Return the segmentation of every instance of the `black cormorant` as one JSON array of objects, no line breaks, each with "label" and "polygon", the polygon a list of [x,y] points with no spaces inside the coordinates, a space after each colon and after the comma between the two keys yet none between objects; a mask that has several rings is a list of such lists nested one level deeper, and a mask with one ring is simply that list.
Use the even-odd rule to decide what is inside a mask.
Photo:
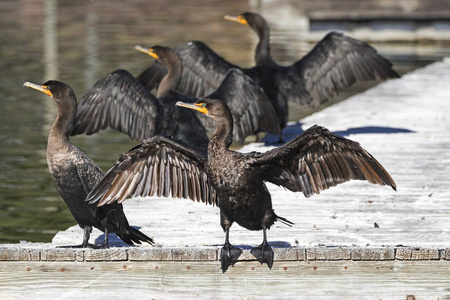
[{"label": "black cormorant", "polygon": [[[245,137],[258,131],[263,131],[272,133],[281,136],[281,132],[277,115],[270,101],[262,90],[251,78],[247,76],[239,69],[232,68],[227,71],[226,75],[218,88],[211,94],[205,96],[205,98],[211,98],[223,101],[231,108],[234,124],[234,140],[243,145]],[[138,50],[160,60],[168,71],[167,73],[158,85],[157,96],[162,97],[171,91],[184,91],[185,87],[181,86],[183,69],[184,69],[180,58],[173,48],[157,45],[150,48],[146,48],[139,46],[134,47]],[[200,120],[207,129],[211,131],[215,128],[214,122],[209,118],[202,116]],[[189,90],[187,94],[193,94]]]},{"label": "black cormorant", "polygon": [[[287,102],[317,107],[346,88],[359,81],[393,78],[399,77],[388,60],[379,55],[375,49],[366,43],[349,37],[337,32],[329,32],[306,56],[289,66],[280,66],[272,59],[270,51],[270,29],[265,20],[258,13],[246,12],[234,17],[226,16],[226,19],[235,21],[247,25],[259,35],[259,42],[255,51],[255,66],[251,68],[241,68],[245,74],[251,77],[264,91],[273,104],[278,116],[282,130],[286,127],[288,111]],[[189,96],[203,96],[215,90],[223,79],[228,69],[239,67],[227,61],[218,55],[202,42],[194,41],[175,48],[183,64],[183,73],[181,79],[179,92]],[[165,68],[161,64],[155,63],[136,77],[150,89],[155,88],[166,72]]]},{"label": "black cormorant", "polygon": [[100,247],[105,248],[109,247],[108,242],[108,233],[115,233],[127,244],[140,243],[144,241],[152,244],[153,240],[138,230],[130,226],[120,203],[114,203],[100,207],[87,203],[85,199],[88,193],[97,185],[105,173],[83,151],[70,143],[69,136],[72,129],[77,106],[76,96],[72,88],[64,83],[52,80],[40,85],[27,82],[24,86],[36,89],[53,98],[57,105],[58,111],[56,119],[49,134],[47,148],[47,163],[57,189],[78,224],[84,231],[83,243],[78,246],[66,246],[70,247],[96,247],[89,244],[89,238],[93,227],[97,228],[106,234],[104,242]]},{"label": "black cormorant", "polygon": [[[181,66],[178,56],[172,49],[167,47],[155,46],[149,49],[138,46],[136,48],[160,60],[167,66],[169,71],[162,80],[159,86],[156,97],[128,72],[124,70],[116,70],[98,81],[80,100],[72,134],[76,135],[85,133],[89,135],[109,127],[129,135],[132,139],[140,141],[157,134],[182,140],[193,146],[207,149],[208,140],[206,130],[213,130],[214,124],[210,119],[200,116],[200,120],[193,112],[186,114],[186,110],[183,114],[174,104],[179,101],[192,102],[196,101],[177,92]],[[219,87],[210,96],[221,100],[234,107],[233,114],[235,122],[234,138],[238,143],[243,144],[246,137],[254,133],[259,129],[281,136],[281,130],[278,124],[277,115],[270,102],[261,89],[247,76],[240,70],[230,68]]]},{"label": "black cormorant", "polygon": [[284,187],[294,192],[302,192],[307,197],[351,179],[366,180],[371,183],[390,186],[395,190],[396,186],[392,178],[376,159],[365,150],[358,143],[330,133],[327,129],[317,126],[312,127],[296,138],[279,147],[264,153],[241,153],[228,149],[232,141],[232,131],[233,123],[230,109],[221,101],[201,98],[196,104],[178,103],[177,105],[200,111],[216,121],[216,129],[210,140],[207,152],[192,148],[168,138],[156,137],[145,140],[142,144],[123,154],[96,187],[91,191],[86,200],[101,205],[124,201],[129,195],[146,197],[155,195],[168,197],[187,198],[205,203],[219,206],[222,226],[226,234],[225,243],[221,252],[221,267],[224,272],[236,262],[242,251],[229,243],[229,229],[234,222],[250,230],[263,230],[264,238],[260,246],[252,249],[251,253],[262,263],[267,263],[270,268],[273,262],[273,252],[266,239],[266,232],[277,220],[289,225],[290,221],[276,215],[272,207],[271,196],[266,186],[265,181]]}]

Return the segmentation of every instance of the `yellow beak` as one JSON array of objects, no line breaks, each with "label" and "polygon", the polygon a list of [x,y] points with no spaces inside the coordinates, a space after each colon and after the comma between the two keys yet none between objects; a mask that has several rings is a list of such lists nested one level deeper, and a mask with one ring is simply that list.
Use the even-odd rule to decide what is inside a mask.
[{"label": "yellow beak", "polygon": [[44,93],[49,96],[52,96],[52,94],[48,87],[48,86],[41,85],[35,84],[29,82],[25,82],[23,85],[27,87],[35,89]]},{"label": "yellow beak", "polygon": [[204,106],[203,107],[204,103],[194,103],[196,104],[187,103],[179,101],[176,103],[176,107],[177,106],[188,108],[194,110],[196,110],[206,115],[208,113],[208,109]]},{"label": "yellow beak", "polygon": [[159,59],[159,56],[155,53],[154,53],[152,48],[146,48],[139,45],[136,45],[135,48],[137,50],[147,54],[155,58],[155,59]]},{"label": "yellow beak", "polygon": [[236,16],[233,16],[227,15],[223,18],[230,21],[232,21],[237,22],[244,25],[248,25],[248,23],[246,19],[240,15]]}]

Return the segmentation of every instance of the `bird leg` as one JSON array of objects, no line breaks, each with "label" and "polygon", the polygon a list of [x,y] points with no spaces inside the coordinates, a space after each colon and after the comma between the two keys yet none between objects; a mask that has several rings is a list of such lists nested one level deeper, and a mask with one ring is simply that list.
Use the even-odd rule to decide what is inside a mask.
[{"label": "bird leg", "polygon": [[83,241],[81,245],[73,245],[61,246],[57,246],[57,248],[98,248],[94,245],[89,243],[90,234],[92,230],[92,227],[90,226],[85,226],[84,228]]},{"label": "bird leg", "polygon": [[105,236],[104,240],[102,244],[102,245],[99,246],[98,249],[109,249],[109,235],[108,230],[109,229],[105,228],[104,236]]},{"label": "bird leg", "polygon": [[263,236],[264,236],[262,244],[259,246],[251,249],[251,253],[261,264],[266,263],[270,269],[272,268],[274,257],[274,253],[270,245],[268,244],[266,236],[266,228],[264,228],[263,231]]},{"label": "bird leg", "polygon": [[229,226],[226,230],[225,244],[221,250],[221,268],[224,274],[226,272],[229,266],[233,266],[237,261],[239,257],[242,253],[241,249],[231,245],[229,242]]}]

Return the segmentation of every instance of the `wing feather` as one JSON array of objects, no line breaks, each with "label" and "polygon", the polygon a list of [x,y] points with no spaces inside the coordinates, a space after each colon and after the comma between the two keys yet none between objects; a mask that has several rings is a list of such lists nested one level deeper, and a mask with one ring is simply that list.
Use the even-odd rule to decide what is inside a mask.
[{"label": "wing feather", "polygon": [[350,180],[365,180],[373,184],[386,185],[391,186],[395,191],[396,185],[390,175],[376,159],[356,142],[344,138],[333,134],[324,128],[317,126],[313,126],[295,139],[279,147],[259,155],[252,164],[260,165],[265,171],[263,179],[296,192],[303,192],[306,198],[321,191]]},{"label": "wing feather", "polygon": [[[242,145],[246,137],[255,133],[260,130],[278,135],[282,134],[281,133],[277,114],[271,102],[260,87],[248,76],[243,73],[240,69],[233,68],[228,70],[223,80],[218,89],[206,97],[208,98],[217,99],[226,103],[231,109],[234,123],[233,130],[233,139]],[[208,118],[210,123],[212,120]]]},{"label": "wing feather", "polygon": [[189,198],[194,201],[200,201],[207,204],[217,205],[216,194],[205,172],[206,152],[192,148],[182,143],[166,137],[156,136],[146,140],[140,145],[123,154],[109,171],[105,175],[98,185],[91,191],[86,200],[93,204],[98,202],[98,206],[115,202],[121,202],[131,195],[135,197],[162,196],[166,197]]},{"label": "wing feather", "polygon": [[124,70],[116,70],[98,81],[83,97],[78,104],[78,108],[74,123],[74,129],[71,135],[84,134],[94,134],[109,127],[127,134],[134,140],[142,140],[153,135],[160,130],[160,126],[162,115],[162,109],[161,105],[156,98],[129,73]]},{"label": "wing feather", "polygon": [[367,43],[354,39],[337,32],[330,32],[304,57],[290,67],[280,68],[276,81],[280,86],[279,90],[288,101],[300,104],[305,104],[316,107],[329,99],[356,82],[379,79],[396,78],[400,76],[392,69],[392,64],[386,59],[377,53],[377,51]]}]

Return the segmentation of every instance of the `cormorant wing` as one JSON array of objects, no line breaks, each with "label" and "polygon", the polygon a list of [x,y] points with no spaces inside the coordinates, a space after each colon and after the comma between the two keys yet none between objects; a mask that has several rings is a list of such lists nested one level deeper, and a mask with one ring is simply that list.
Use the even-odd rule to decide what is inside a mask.
[{"label": "cormorant wing", "polygon": [[[205,44],[199,41],[193,41],[174,49],[182,62],[182,69],[181,80],[177,91],[184,95],[194,97],[201,97],[212,93],[219,87],[227,72],[231,68],[238,67],[230,63],[218,55]],[[149,68],[141,73],[138,78],[143,85],[151,89],[156,88],[167,72],[162,63],[156,60]]]},{"label": "cormorant wing", "polygon": [[[281,132],[277,115],[272,104],[260,87],[248,76],[243,73],[241,69],[232,68],[227,71],[226,75],[218,89],[213,93],[207,96],[207,98],[216,99],[223,101],[230,107],[233,117],[233,139],[242,145],[246,137],[255,133],[259,130],[270,132],[279,136]],[[206,117],[207,121],[213,123],[206,127],[215,126],[212,119]]]},{"label": "cormorant wing", "polygon": [[379,162],[356,142],[347,139],[333,134],[326,129],[318,126],[313,126],[295,139],[281,146],[260,155],[252,164],[261,166],[264,171],[263,179],[296,192],[303,192],[306,197],[319,193],[324,190],[350,180],[366,180],[373,184],[390,185],[395,191],[396,185],[392,178]]},{"label": "cormorant wing", "polygon": [[218,205],[215,189],[211,186],[205,171],[205,166],[207,159],[207,155],[205,151],[193,148],[172,139],[159,136],[144,140],[143,143],[123,154],[85,199],[91,203],[98,203],[98,206],[115,202],[122,203],[128,196],[137,197],[146,197],[155,195],[159,196],[181,198],[188,198],[194,201],[200,201],[207,204]]},{"label": "cormorant wing", "polygon": [[98,132],[109,127],[129,135],[131,139],[141,141],[146,138],[153,136],[159,130],[160,122],[159,118],[162,116],[162,109],[160,104],[157,99],[128,72],[124,70],[116,70],[98,81],[83,97],[79,102],[74,124],[74,129],[71,134],[75,135],[84,133],[90,135]]},{"label": "cormorant wing", "polygon": [[344,89],[359,81],[373,80],[378,79],[396,78],[400,76],[392,69],[392,63],[377,53],[377,51],[367,43],[354,39],[337,32],[330,32],[304,57],[291,66],[287,67],[281,68],[277,75],[276,83],[286,99],[291,102],[301,104],[306,104],[315,107],[326,101],[337,94]]},{"label": "cormorant wing", "polygon": [[[95,213],[99,220],[107,219],[115,227],[120,238],[126,243],[132,245],[133,243],[141,244],[140,240],[132,235],[126,233],[126,229],[130,227],[123,210],[122,204],[118,203],[113,203],[110,205],[106,205],[96,210]],[[83,185],[86,196],[94,188],[104,175],[104,172],[97,166],[93,160],[88,157],[82,150],[71,152],[76,154],[79,158],[74,160],[78,175]],[[151,239],[142,234],[143,240],[147,241]],[[106,221],[104,226],[108,226]]]},{"label": "cormorant wing", "polygon": [[76,167],[77,173],[80,180],[82,182],[85,193],[88,194],[96,185],[104,175],[104,171],[100,169],[100,167],[84,152],[75,146],[72,146],[78,150],[74,151],[71,151],[72,155],[76,155],[78,157],[73,160]]}]

